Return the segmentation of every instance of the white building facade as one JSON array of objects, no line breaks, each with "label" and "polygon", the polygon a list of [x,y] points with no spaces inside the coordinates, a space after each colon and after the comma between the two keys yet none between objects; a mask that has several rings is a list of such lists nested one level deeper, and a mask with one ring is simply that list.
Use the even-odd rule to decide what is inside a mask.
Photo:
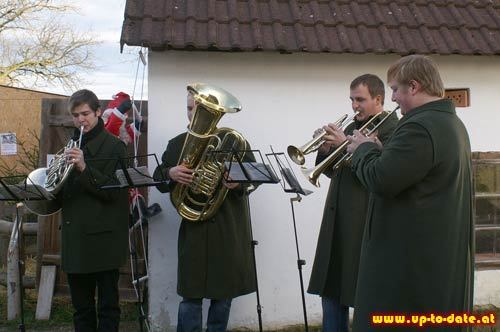
[{"label": "white building facade", "polygon": [[[376,74],[386,82],[386,71],[390,64],[398,59],[399,55],[369,55],[306,53],[283,54],[262,52],[254,53],[196,52],[149,52],[149,87],[148,152],[161,157],[169,139],[186,130],[186,85],[193,82],[204,82],[222,87],[238,98],[244,107],[240,113],[224,115],[218,126],[234,127],[245,136],[254,149],[260,150],[263,155],[270,152],[270,145],[277,152],[285,152],[288,145],[301,145],[310,139],[314,130],[352,111],[349,96],[349,85],[352,79],[364,73]],[[279,184],[263,184],[250,197],[251,212],[254,238],[257,242],[256,259],[264,329],[273,329],[293,325],[303,324],[302,306],[290,201],[291,195],[284,193]],[[496,56],[435,56],[446,88],[470,88],[470,107],[456,109],[468,131],[473,151],[500,151],[500,141],[497,134],[500,121],[499,95],[500,91],[500,57]],[[170,203],[168,194],[162,194],[152,187],[149,198],[151,203],[159,202],[164,211],[149,222],[149,298],[150,318],[154,331],[163,331],[176,328],[178,303],[182,299],[176,294],[177,254],[177,237],[180,219]],[[308,263],[302,268],[306,290],[311,271],[329,179],[321,175],[321,188],[315,188],[303,178],[298,167],[293,168],[302,186],[315,191],[295,206],[300,254]],[[492,304],[500,307],[500,270],[476,271],[475,284],[475,305]],[[258,329],[255,293],[233,300],[229,328]],[[318,296],[306,294],[309,324],[319,324],[321,320],[321,304]],[[386,91],[385,109],[390,110],[396,106],[391,100],[390,91]],[[315,156],[308,156],[306,165],[313,166]]]}]

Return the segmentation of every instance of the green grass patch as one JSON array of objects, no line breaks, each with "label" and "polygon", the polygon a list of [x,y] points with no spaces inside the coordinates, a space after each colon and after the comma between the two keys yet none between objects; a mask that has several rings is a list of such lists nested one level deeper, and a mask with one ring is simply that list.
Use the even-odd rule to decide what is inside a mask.
[{"label": "green grass patch", "polygon": [[[71,304],[71,300],[67,297],[53,297],[50,320],[36,320],[35,317],[37,298],[37,294],[35,290],[29,289],[25,291],[24,306],[24,316],[25,326],[30,328],[38,328],[52,330],[56,327],[72,326],[72,319],[73,309]],[[0,329],[0,331],[11,331],[15,331],[20,323],[20,319],[11,320],[7,320],[7,294],[6,287],[0,285],[0,327],[9,329]],[[121,321],[126,322],[138,321],[137,307],[135,303],[127,302],[120,303],[121,312]]]}]

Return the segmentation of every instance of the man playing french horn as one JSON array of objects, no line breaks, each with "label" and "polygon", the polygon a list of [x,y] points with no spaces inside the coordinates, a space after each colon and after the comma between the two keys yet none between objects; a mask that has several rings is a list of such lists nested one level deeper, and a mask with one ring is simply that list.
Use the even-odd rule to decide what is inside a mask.
[{"label": "man playing french horn", "polygon": [[[352,172],[345,161],[328,168],[323,173],[331,178],[328,194],[325,204],[323,218],[318,240],[316,253],[311,275],[308,292],[322,296],[323,318],[323,331],[334,332],[347,332],[349,320],[348,311],[354,304],[362,238],[364,229],[369,194]],[[371,117],[378,116],[384,119],[383,109],[385,92],[383,83],[376,75],[366,74],[360,76],[353,80],[350,86],[350,97],[355,114],[354,121],[347,125],[339,126],[332,124],[323,127],[321,131],[325,131],[323,138],[323,143],[318,150],[316,165],[320,164],[346,142],[346,136],[365,125]],[[381,144],[387,140],[396,126],[397,118],[393,111],[389,118],[381,126],[371,139]],[[344,155],[340,154],[336,160]]]},{"label": "man playing french horn", "polygon": [[[201,201],[200,197],[206,196],[206,192],[199,193],[194,184],[202,181],[202,170],[216,155],[207,154],[200,146],[207,150],[216,135],[224,142],[229,141],[229,146],[234,150],[249,150],[249,144],[235,131],[228,128],[214,128],[221,115],[217,115],[220,109],[224,112],[237,112],[241,107],[236,99],[223,90],[200,83],[188,85],[187,104],[187,113],[190,123],[187,131],[171,139],[162,157],[162,164],[155,170],[154,178],[159,179],[163,176],[169,180],[167,184],[156,186],[160,192],[169,192],[174,206],[182,217],[178,239],[178,275],[177,292],[183,298],[179,305],[177,331],[202,331],[202,302],[203,298],[211,300],[207,320],[207,330],[211,332],[227,330],[232,298],[256,291],[248,212],[248,185],[227,182],[220,178],[216,182],[216,194],[221,190],[223,194],[216,204],[221,204],[213,209],[209,203],[207,207],[198,207],[194,201]],[[247,151],[242,157],[243,161],[255,161],[254,155]],[[196,134],[196,127],[212,127],[211,131]],[[210,124],[202,122],[212,115],[216,118]],[[233,106],[224,106],[224,101],[233,102]],[[219,146],[213,147],[212,151],[224,149]],[[234,145],[232,139],[236,137],[239,144]]]},{"label": "man playing french horn", "polygon": [[[61,265],[67,276],[73,305],[75,312],[73,316],[75,331],[118,331],[120,316],[118,283],[120,267],[125,263],[128,252],[128,203],[126,190],[98,190],[99,186],[115,183],[116,179],[114,175],[118,159],[127,157],[125,144],[105,130],[98,98],[91,90],[79,90],[69,98],[69,108],[75,127],[74,141],[79,143],[64,152],[67,163],[74,166],[56,196],[57,201],[62,209],[61,238]],[[95,299],[97,288],[97,306]]]}]

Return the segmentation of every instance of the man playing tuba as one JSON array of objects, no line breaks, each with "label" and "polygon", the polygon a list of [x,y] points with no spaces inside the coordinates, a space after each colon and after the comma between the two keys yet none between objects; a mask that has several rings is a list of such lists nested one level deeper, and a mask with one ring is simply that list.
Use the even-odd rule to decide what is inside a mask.
[{"label": "man playing tuba", "polygon": [[[256,287],[255,283],[251,247],[250,227],[248,217],[247,184],[229,183],[222,180],[220,186],[227,191],[222,202],[213,215],[206,218],[182,218],[178,239],[178,277],[177,292],[183,298],[179,306],[177,331],[202,331],[202,299],[210,299],[207,321],[207,331],[225,331],[228,323],[232,299],[255,291]],[[190,124],[188,131],[171,139],[162,157],[162,164],[155,170],[154,179],[162,178],[162,174],[169,180],[168,184],[156,186],[162,193],[170,192],[174,203],[180,214],[183,215],[179,207],[186,205],[179,200],[177,186],[182,186],[189,191],[201,175],[187,160],[198,159],[198,156],[190,156],[186,151],[192,144],[188,144],[188,139],[195,139],[200,136],[191,134],[196,122],[193,118],[197,111],[207,112],[207,105],[219,104],[223,101],[208,97],[206,103],[200,99],[202,94],[197,88],[207,91],[212,88],[202,84],[188,85],[187,106],[187,114]],[[254,155],[246,152],[242,161],[255,161]],[[243,138],[244,144],[238,150],[249,149],[247,142]],[[191,195],[187,192],[183,197]],[[199,147],[193,147],[197,152]]]}]

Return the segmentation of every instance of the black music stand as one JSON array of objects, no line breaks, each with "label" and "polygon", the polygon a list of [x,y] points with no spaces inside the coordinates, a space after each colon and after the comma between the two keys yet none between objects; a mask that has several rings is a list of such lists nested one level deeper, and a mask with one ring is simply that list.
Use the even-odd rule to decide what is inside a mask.
[{"label": "black music stand", "polygon": [[[160,168],[160,179],[154,179],[149,173],[147,164],[149,160],[154,160],[154,165],[159,166],[159,161],[155,154],[143,155],[116,159],[114,158],[91,159],[86,162],[91,165],[92,162],[99,161],[115,161],[115,179],[110,180],[111,184],[101,185],[95,184],[99,190],[126,189],[133,189],[160,185],[168,182],[167,178]],[[134,265],[135,271],[139,271],[136,237],[132,234],[134,230],[149,222],[149,218],[153,217],[161,212],[161,208],[159,204],[155,203],[147,207],[143,197],[139,195],[135,196],[137,200],[132,212],[132,219],[129,228],[129,240],[130,258]],[[148,276],[148,271],[146,271],[146,276],[134,276],[132,282],[136,291],[140,330],[142,332],[145,324],[149,332],[149,325],[144,308],[146,296],[141,293],[141,283],[147,282]],[[91,168],[88,169],[92,173]]]},{"label": "black music stand", "polygon": [[90,162],[94,161],[113,160],[116,162],[115,166],[116,170],[115,175],[118,182],[111,184],[99,186],[99,189],[112,189],[135,188],[154,186],[169,182],[168,181],[166,175],[161,171],[161,179],[154,179],[149,173],[147,164],[149,160],[154,160],[156,166],[159,166],[159,162],[157,156],[154,154],[147,154],[138,156],[114,159],[114,158],[97,159],[89,160]]},{"label": "black music stand", "polygon": [[23,273],[24,262],[21,258],[20,244],[22,241],[22,219],[19,214],[19,210],[22,206],[21,202],[26,201],[37,201],[53,199],[54,197],[43,188],[34,184],[25,174],[16,176],[0,177],[0,201],[7,201],[16,202],[16,216],[13,231],[18,242],[17,246],[19,278],[18,282],[20,294],[20,323],[18,327],[20,332],[25,332],[24,309],[24,296]]},{"label": "black music stand", "polygon": [[[305,260],[301,259],[300,255],[299,248],[294,207],[294,202],[300,202],[302,199],[301,195],[307,196],[313,192],[302,187],[295,176],[291,168],[289,161],[284,153],[275,153],[271,145],[271,153],[265,155],[267,159],[270,156],[274,157],[276,165],[280,171],[282,182],[281,180],[282,187],[285,193],[292,193],[297,195],[291,198],[290,199],[295,240],[297,257],[297,265],[299,276],[302,301],[304,319],[305,331],[308,332],[308,326],[306,306],[304,288],[302,270],[302,266],[306,264]],[[269,161],[271,165],[273,164]]]},{"label": "black music stand", "polygon": [[[224,179],[227,183],[251,184],[246,188],[247,192],[246,198],[248,207],[247,214],[249,225],[253,260],[255,284],[256,285],[257,310],[259,326],[259,331],[263,332],[262,321],[262,307],[260,303],[260,296],[259,292],[257,272],[255,251],[255,247],[259,243],[253,238],[253,234],[250,209],[249,193],[255,189],[254,185],[258,185],[266,183],[274,184],[279,182],[279,179],[270,166],[265,164],[261,154],[259,150],[234,150],[230,151],[215,151],[212,153],[217,154],[222,153],[230,156],[225,163],[225,167],[226,171]],[[243,161],[243,156],[248,153],[252,153],[259,156],[261,162],[251,162]]]}]

